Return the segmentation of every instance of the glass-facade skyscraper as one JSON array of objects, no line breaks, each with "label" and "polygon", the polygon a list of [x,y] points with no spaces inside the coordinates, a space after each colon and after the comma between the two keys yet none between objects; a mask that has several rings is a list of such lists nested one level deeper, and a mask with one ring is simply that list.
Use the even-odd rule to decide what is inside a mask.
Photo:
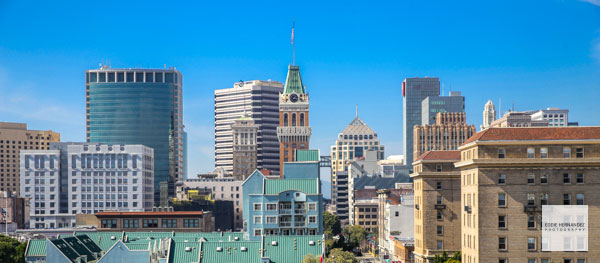
[{"label": "glass-facade skyscraper", "polygon": [[182,95],[182,74],[173,68],[169,69],[113,69],[105,65],[99,69],[86,71],[86,142],[110,144],[140,144],[154,148],[154,182],[155,202],[159,202],[158,194],[160,182],[169,181],[169,194],[174,195],[174,181],[183,180],[183,118]]},{"label": "glass-facade skyscraper", "polygon": [[440,96],[440,83],[439,78],[424,77],[426,78],[406,78],[402,84],[403,106],[403,150],[405,157],[405,164],[412,167],[413,157],[413,129],[415,125],[420,125],[422,120],[422,101],[429,96]]}]

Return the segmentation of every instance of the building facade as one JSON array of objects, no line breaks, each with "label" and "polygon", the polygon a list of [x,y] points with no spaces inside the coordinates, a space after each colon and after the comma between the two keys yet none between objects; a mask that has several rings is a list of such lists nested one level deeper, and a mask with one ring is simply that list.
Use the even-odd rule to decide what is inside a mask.
[{"label": "building facade", "polygon": [[466,113],[462,112],[438,112],[436,115],[436,123],[432,125],[414,125],[414,157],[416,158],[427,151],[438,150],[455,150],[463,143],[474,134],[476,133],[476,129],[474,125],[468,125],[466,122]]},{"label": "building facade", "polygon": [[[454,165],[460,169],[462,205],[461,214],[462,262],[485,262],[596,262],[600,255],[600,243],[596,242],[600,232],[598,225],[593,219],[600,216],[600,197],[598,192],[600,173],[600,127],[549,127],[545,128],[489,128],[476,134],[459,148],[461,160]],[[556,205],[568,207],[586,205],[588,209],[588,237],[586,251],[575,251],[576,244],[564,246],[558,251],[545,251],[545,245],[542,239],[542,207]]]},{"label": "building facade", "polygon": [[460,94],[462,93],[457,91],[453,91],[447,96],[430,96],[423,99],[422,104],[422,114],[421,125],[432,125],[436,123],[436,117],[438,113],[449,112],[465,112],[465,97]]},{"label": "building facade", "polygon": [[30,215],[29,200],[25,198],[19,197],[15,194],[10,192],[0,191],[0,205],[2,208],[2,215],[1,215],[3,219],[0,223],[2,227],[0,232],[5,233],[8,227],[8,232],[13,232],[17,229],[23,229],[28,228],[30,219]]},{"label": "building facade", "polygon": [[238,180],[244,180],[253,172],[257,169],[257,138],[258,126],[250,116],[244,114],[241,118],[237,119],[232,126],[233,138],[233,176]]},{"label": "building facade", "polygon": [[50,130],[46,131],[32,130],[27,130],[27,124],[23,123],[18,123],[0,122],[0,191],[5,191],[20,196],[20,150],[48,150],[51,142],[56,142],[60,141],[60,134]]},{"label": "building facade", "polygon": [[147,211],[152,209],[154,203],[153,186],[153,149],[142,145],[108,145],[89,143],[51,143],[50,150],[21,150],[21,195],[26,198],[30,198],[30,228],[55,228],[70,227],[75,225],[75,214],[90,214],[102,211]]},{"label": "building facade", "polygon": [[309,125],[309,96],[305,89],[300,75],[299,66],[289,65],[285,86],[283,92],[279,97],[279,125],[277,128],[277,134],[279,141],[279,159],[281,170],[281,176],[284,173],[283,168],[285,162],[292,162],[296,159],[295,155],[297,150],[305,150],[309,149],[309,141],[313,131]]},{"label": "building facade", "polygon": [[94,215],[89,215],[93,218],[88,219],[89,225],[95,226],[98,231],[127,231],[131,232],[142,231],[166,231],[189,232],[210,232],[214,231],[214,219],[211,211],[172,211],[166,212],[152,211],[146,212],[99,212]]},{"label": "building facade", "polygon": [[393,257],[395,250],[394,238],[401,238],[404,240],[414,240],[414,222],[413,218],[414,196],[412,188],[405,188],[403,189],[381,189],[376,191],[378,204],[377,225],[378,242],[380,255],[388,255]]},{"label": "building facade", "polygon": [[496,119],[497,115],[496,114],[495,106],[491,100],[488,100],[484,107],[483,116],[483,121],[481,126],[481,130],[488,128]]},{"label": "building facade", "polygon": [[532,121],[547,121],[549,127],[564,127],[569,126],[569,119],[568,117],[569,113],[569,109],[550,108],[540,110],[530,113]]},{"label": "building facade", "polygon": [[422,263],[433,262],[433,258],[446,252],[450,255],[462,249],[461,242],[461,187],[460,170],[454,167],[454,163],[460,160],[460,151],[429,151],[419,156],[413,164],[414,170],[411,176],[414,180],[414,245],[415,263]]},{"label": "building facade", "polygon": [[215,168],[223,168],[228,173],[233,174],[233,132],[231,126],[245,111],[252,117],[258,127],[257,136],[257,159],[256,164],[258,169],[268,169],[274,174],[279,174],[280,165],[279,158],[279,142],[277,136],[277,128],[280,123],[279,118],[279,95],[283,90],[283,86],[280,82],[268,80],[268,81],[255,80],[251,81],[243,81],[235,83],[232,88],[214,90],[215,100]]},{"label": "building facade", "polygon": [[323,202],[318,162],[291,162],[285,164],[284,178],[269,179],[257,170],[243,183],[244,203],[244,225],[247,240],[260,240],[262,236],[285,235],[323,235]]},{"label": "building facade", "polygon": [[405,155],[405,164],[411,165],[413,158],[413,127],[422,123],[422,103],[424,99],[430,96],[440,96],[440,83],[439,78],[434,78],[426,77],[424,78],[406,78],[402,84],[403,108],[403,152]]},{"label": "building facade", "polygon": [[174,182],[183,179],[184,162],[183,153],[183,119],[182,74],[173,68],[169,69],[114,69],[104,66],[99,69],[86,71],[85,75],[86,85],[86,138],[88,143],[101,143],[109,145],[121,144],[126,145],[146,145],[154,150],[154,185],[156,203],[160,200],[159,186],[161,182],[168,182],[169,189],[168,193],[170,197],[174,196]]}]

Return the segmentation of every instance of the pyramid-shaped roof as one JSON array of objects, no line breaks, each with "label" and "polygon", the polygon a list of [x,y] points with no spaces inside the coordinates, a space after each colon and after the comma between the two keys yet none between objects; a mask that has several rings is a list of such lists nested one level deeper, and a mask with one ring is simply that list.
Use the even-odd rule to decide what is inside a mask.
[{"label": "pyramid-shaped roof", "polygon": [[342,131],[342,134],[348,134],[374,135],[376,134],[374,130],[372,129],[363,121],[357,116],[356,116],[354,120]]},{"label": "pyramid-shaped roof", "polygon": [[299,66],[291,65],[289,65],[284,89],[283,94],[288,94],[292,93],[303,94],[305,93],[305,89],[302,82],[300,73],[299,68]]}]

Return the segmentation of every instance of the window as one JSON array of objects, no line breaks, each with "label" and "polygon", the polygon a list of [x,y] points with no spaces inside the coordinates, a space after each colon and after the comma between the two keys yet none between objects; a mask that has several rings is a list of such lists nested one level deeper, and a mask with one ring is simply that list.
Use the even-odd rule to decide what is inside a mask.
[{"label": "window", "polygon": [[184,228],[198,228],[199,226],[199,219],[185,219],[183,220],[184,226]]},{"label": "window", "polygon": [[438,190],[442,190],[442,183],[441,182],[437,182],[436,185],[436,189]]},{"label": "window", "polygon": [[528,219],[527,226],[529,228],[535,228],[535,216],[533,215],[528,215]]},{"label": "window", "polygon": [[499,258],[498,263],[508,263],[508,259],[502,258],[504,259],[500,259]]},{"label": "window", "polygon": [[587,261],[584,259],[577,259],[577,263],[584,263]]},{"label": "window", "polygon": [[566,184],[570,184],[571,182],[571,178],[570,174],[566,173],[564,174],[563,175],[563,183]]},{"label": "window", "polygon": [[505,149],[498,149],[498,158],[505,158]]},{"label": "window", "polygon": [[266,219],[266,223],[269,224],[277,224],[277,216],[267,216]]},{"label": "window", "polygon": [[262,234],[262,229],[255,229],[254,231],[254,235],[257,236],[261,236]]},{"label": "window", "polygon": [[528,174],[527,179],[527,183],[530,184],[535,184],[535,175],[533,174]]},{"label": "window", "polygon": [[564,194],[563,197],[563,205],[570,205],[571,203],[571,195],[569,194]]},{"label": "window", "polygon": [[260,203],[254,203],[253,208],[254,206],[254,211],[261,211],[262,209],[262,204]]},{"label": "window", "polygon": [[443,241],[441,240],[437,240],[437,250],[443,250]]},{"label": "window", "polygon": [[527,238],[527,249],[530,250],[535,250],[536,248],[536,238],[532,237],[528,237],[530,238]]},{"label": "window", "polygon": [[277,209],[277,204],[273,203],[270,203],[266,204],[266,210],[269,211],[276,211]]},{"label": "window", "polygon": [[502,229],[506,229],[507,224],[506,223],[506,215],[499,215],[498,218],[498,228]]},{"label": "window", "polygon": [[308,205],[308,209],[311,211],[316,211],[317,209],[317,203],[309,203]]},{"label": "window", "polygon": [[124,219],[123,222],[123,228],[139,228],[139,220],[137,219]]},{"label": "window", "polygon": [[102,228],[117,228],[117,220],[115,219],[102,219],[101,222]]},{"label": "window", "polygon": [[576,158],[583,158],[584,156],[584,148],[576,148]]},{"label": "window", "polygon": [[563,259],[563,263],[572,263],[572,260],[570,259]]},{"label": "window", "polygon": [[506,205],[506,194],[502,193],[501,193],[499,194],[498,195],[498,207],[505,207]]},{"label": "window", "polygon": [[162,219],[162,228],[176,228],[177,226],[176,219]]},{"label": "window", "polygon": [[442,204],[442,196],[437,196],[436,204]]},{"label": "window", "polygon": [[442,236],[444,232],[443,227],[444,226],[437,226],[437,234],[438,236]]},{"label": "window", "polygon": [[506,251],[507,249],[507,242],[506,237],[499,237],[498,240],[498,249],[502,251]]},{"label": "window", "polygon": [[317,220],[315,219],[318,217],[314,216],[309,216],[308,219],[309,224],[313,224],[316,223]]},{"label": "window", "polygon": [[547,205],[548,203],[548,194],[546,193],[542,193],[541,196],[540,201],[541,199],[541,205]]},{"label": "window", "polygon": [[437,220],[439,221],[443,220],[442,212],[439,210],[437,212]]},{"label": "window", "polygon": [[158,219],[143,219],[143,228],[157,228],[158,226]]},{"label": "window", "polygon": [[529,259],[528,258],[527,263],[536,263],[536,259]]},{"label": "window", "polygon": [[569,147],[563,147],[563,157],[566,158],[570,158],[571,156],[571,148]]},{"label": "window", "polygon": [[540,183],[543,184],[547,184],[548,182],[548,176],[546,174],[542,174],[540,177]]},{"label": "window", "polygon": [[530,148],[532,147],[528,148],[527,149],[527,157],[530,158],[535,158],[535,148]]},{"label": "window", "polygon": [[527,205],[530,206],[534,206],[535,204],[535,194],[531,193],[528,193],[527,196]]},{"label": "window", "polygon": [[578,173],[576,176],[576,183],[580,184],[584,183],[584,174],[582,173]]},{"label": "window", "polygon": [[543,147],[545,148],[540,148],[540,158],[548,158],[548,148],[547,148]]},{"label": "window", "polygon": [[576,194],[576,205],[583,205],[584,203],[584,194],[580,193],[581,194]]},{"label": "window", "polygon": [[498,184],[505,184],[506,182],[505,174],[499,174],[498,177]]},{"label": "window", "polygon": [[438,172],[442,172],[442,165],[436,165],[436,171]]},{"label": "window", "polygon": [[262,224],[262,217],[260,216],[254,216],[253,221],[254,224]]}]

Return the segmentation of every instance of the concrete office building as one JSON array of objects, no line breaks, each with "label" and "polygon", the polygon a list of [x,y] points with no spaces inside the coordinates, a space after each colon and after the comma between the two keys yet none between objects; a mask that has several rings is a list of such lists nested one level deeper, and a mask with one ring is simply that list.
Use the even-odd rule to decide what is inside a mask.
[{"label": "concrete office building", "polygon": [[424,99],[430,96],[440,96],[440,83],[439,78],[424,77],[426,78],[406,78],[402,84],[403,108],[403,152],[405,156],[405,164],[411,166],[413,158],[413,127],[422,123],[422,103]]},{"label": "concrete office building", "polygon": [[476,129],[474,125],[468,125],[466,122],[466,114],[463,112],[438,112],[436,115],[436,123],[432,125],[414,125],[414,157],[416,158],[427,151],[438,150],[455,150],[469,138],[476,133]]},{"label": "concrete office building", "polygon": [[415,202],[414,209],[414,246],[415,263],[421,263],[432,262],[436,255],[442,255],[444,251],[451,255],[455,252],[461,250],[461,187],[460,170],[454,167],[454,163],[460,160],[460,151],[429,151],[419,156],[413,164],[414,170],[411,176],[414,180],[414,198]]},{"label": "concrete office building", "polygon": [[483,122],[481,126],[481,130],[488,128],[495,121],[497,117],[495,106],[491,100],[488,100],[484,107],[483,116]]},{"label": "concrete office building", "polygon": [[[460,161],[453,164],[460,170],[461,182],[461,217],[462,261],[475,263],[500,262],[564,262],[596,262],[600,256],[599,229],[594,219],[600,217],[600,198],[598,194],[600,170],[600,127],[562,127],[522,128],[489,128],[476,134],[460,147]],[[582,240],[587,243],[586,251],[576,250],[581,245],[580,240],[573,240],[571,244],[560,242],[562,248],[549,251],[542,239],[542,210],[548,205],[562,205],[569,207],[584,205],[588,206],[587,227],[588,240]]]},{"label": "concrete office building", "polygon": [[531,116],[530,112],[523,112],[509,111],[504,114],[504,116],[498,119],[491,123],[489,127],[499,128],[510,127],[548,127],[548,120],[542,120],[544,119],[537,120],[533,120]]},{"label": "concrete office building", "polygon": [[99,231],[103,231],[120,232],[124,231],[133,232],[143,231],[180,232],[210,232],[215,231],[214,219],[211,211],[156,211],[134,212],[120,212],[111,211],[107,212],[100,212],[88,215],[83,214],[77,215],[77,222],[85,226],[93,226]]},{"label": "concrete office building", "polygon": [[436,123],[436,117],[438,113],[451,112],[465,112],[465,97],[460,94],[462,93],[457,91],[453,91],[447,96],[429,96],[422,100],[422,108],[421,112],[422,114],[421,125],[432,125]]},{"label": "concrete office building", "polygon": [[224,168],[227,173],[233,174],[233,132],[231,126],[245,112],[249,114],[258,126],[257,139],[257,158],[256,165],[258,169],[268,169],[274,174],[279,174],[279,142],[277,136],[277,128],[279,124],[279,94],[284,91],[282,83],[275,81],[268,81],[255,80],[251,81],[238,82],[234,84],[232,88],[214,90],[215,102],[215,168]]},{"label": "concrete office building", "polygon": [[23,123],[18,123],[0,122],[0,191],[5,191],[20,196],[20,166],[19,168],[20,159],[19,154],[21,150],[44,150],[48,149],[51,142],[56,142],[60,141],[60,134],[50,130],[46,131],[32,130],[27,130],[27,124]]},{"label": "concrete office building", "polygon": [[569,126],[569,120],[568,116],[570,111],[567,109],[551,108],[547,108],[530,113],[532,121],[547,121],[549,127],[562,127]]},{"label": "concrete office building", "polygon": [[258,125],[256,125],[254,120],[248,115],[245,112],[242,117],[238,118],[232,126],[231,126],[233,134],[233,176],[238,180],[245,180],[257,167],[257,139]]},{"label": "concrete office building", "polygon": [[182,74],[173,68],[169,69],[113,69],[108,66],[104,66],[99,69],[87,70],[85,74],[86,86],[86,138],[88,143],[101,143],[109,145],[121,144],[126,145],[144,145],[154,149],[154,179],[155,201],[160,202],[159,186],[161,182],[168,182],[170,198],[174,196],[174,182],[183,179],[184,161],[182,78]]},{"label": "concrete office building", "polygon": [[153,149],[142,145],[108,145],[89,143],[51,143],[50,150],[21,150],[21,195],[26,198],[30,198],[30,228],[58,228],[75,226],[75,214],[90,214],[102,211],[147,211],[152,209],[154,203],[153,186]]}]

